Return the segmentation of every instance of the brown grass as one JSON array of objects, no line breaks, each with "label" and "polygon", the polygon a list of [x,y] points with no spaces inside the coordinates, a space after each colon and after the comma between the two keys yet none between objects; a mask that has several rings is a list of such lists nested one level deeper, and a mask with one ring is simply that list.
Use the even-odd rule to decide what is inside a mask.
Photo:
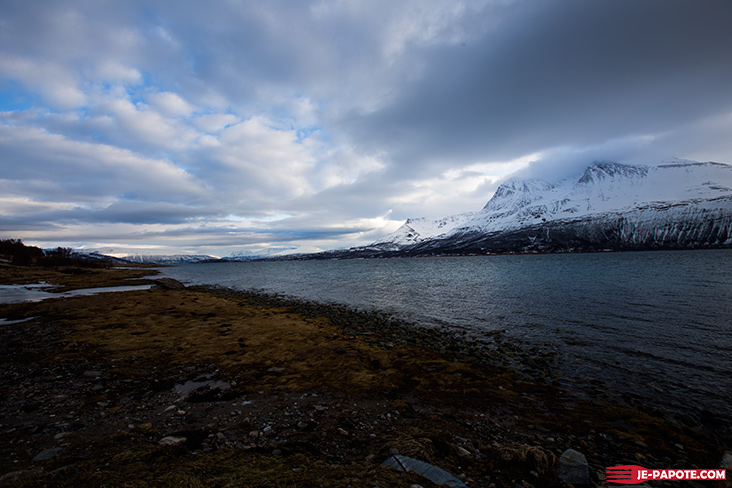
[{"label": "brown grass", "polygon": [[[132,363],[143,369],[152,365],[215,364],[229,379],[252,388],[303,391],[324,387],[355,394],[365,394],[376,391],[382,394],[411,391],[448,396],[466,390],[492,392],[500,385],[507,385],[516,379],[511,372],[498,368],[476,369],[429,350],[411,346],[386,349],[352,338],[323,318],[306,318],[286,308],[273,308],[250,305],[244,301],[218,297],[207,293],[188,291],[153,290],[127,293],[110,293],[81,298],[49,301],[36,304],[32,313],[52,318],[63,327],[74,331],[66,340],[91,344],[107,357],[134,359]],[[280,373],[270,368],[285,368]]]}]

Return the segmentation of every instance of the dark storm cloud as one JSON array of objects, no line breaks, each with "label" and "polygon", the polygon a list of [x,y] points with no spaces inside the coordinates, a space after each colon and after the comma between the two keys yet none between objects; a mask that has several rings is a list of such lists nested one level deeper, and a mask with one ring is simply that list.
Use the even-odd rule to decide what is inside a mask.
[{"label": "dark storm cloud", "polygon": [[369,114],[352,113],[343,121],[351,137],[367,150],[387,152],[393,162],[403,163],[395,171],[412,170],[428,161],[455,164],[457,160],[505,160],[551,147],[592,145],[628,135],[662,132],[682,122],[732,110],[732,8],[731,2],[630,1],[608,2],[521,2],[511,8],[497,30],[469,45],[427,47],[419,54],[428,67],[419,79],[401,86],[394,103]]}]

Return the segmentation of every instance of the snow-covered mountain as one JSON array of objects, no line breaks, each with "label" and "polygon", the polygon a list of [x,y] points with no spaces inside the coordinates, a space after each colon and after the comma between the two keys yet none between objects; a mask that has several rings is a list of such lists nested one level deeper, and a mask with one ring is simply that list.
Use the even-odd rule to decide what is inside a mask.
[{"label": "snow-covered mountain", "polygon": [[123,259],[128,262],[138,264],[152,264],[169,265],[190,264],[213,260],[218,260],[218,258],[206,255],[126,255]]},{"label": "snow-covered mountain", "polygon": [[406,245],[419,243],[433,238],[440,235],[446,234],[455,229],[463,226],[475,216],[475,213],[464,213],[437,220],[422,218],[409,219],[395,232],[375,242],[371,245],[386,249],[390,248],[396,250]]},{"label": "snow-covered mountain", "polygon": [[677,160],[655,166],[628,165],[612,162],[597,162],[588,167],[583,174],[555,183],[539,180],[511,179],[502,184],[482,210],[436,220],[424,219],[409,219],[400,229],[369,246],[353,249],[358,254],[396,253],[409,255],[511,252],[593,250],[666,249],[720,247],[732,247],[732,166],[720,163]]}]

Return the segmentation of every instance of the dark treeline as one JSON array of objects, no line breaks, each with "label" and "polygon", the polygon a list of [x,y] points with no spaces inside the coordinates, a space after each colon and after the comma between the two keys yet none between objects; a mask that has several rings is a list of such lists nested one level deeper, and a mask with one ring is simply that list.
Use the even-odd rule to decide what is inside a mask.
[{"label": "dark treeline", "polygon": [[112,264],[108,262],[91,261],[75,257],[72,249],[60,247],[52,250],[45,251],[38,247],[34,246],[27,246],[19,239],[0,239],[0,261],[4,261],[19,266],[41,266],[45,267],[62,266],[91,267],[107,267]]}]

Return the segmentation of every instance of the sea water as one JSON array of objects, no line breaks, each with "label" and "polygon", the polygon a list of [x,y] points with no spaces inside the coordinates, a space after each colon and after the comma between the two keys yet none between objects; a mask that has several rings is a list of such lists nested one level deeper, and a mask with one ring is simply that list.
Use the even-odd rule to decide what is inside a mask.
[{"label": "sea water", "polygon": [[192,284],[207,284],[274,293],[321,302],[342,304],[365,310],[380,310],[427,327],[440,327],[475,336],[498,329],[527,344],[551,346],[560,352],[563,382],[599,386],[611,394],[631,393],[666,408],[688,411],[709,410],[720,416],[732,419],[732,250],[684,251],[379,259],[367,260],[296,261],[269,261],[199,264],[165,268],[162,274]]}]

